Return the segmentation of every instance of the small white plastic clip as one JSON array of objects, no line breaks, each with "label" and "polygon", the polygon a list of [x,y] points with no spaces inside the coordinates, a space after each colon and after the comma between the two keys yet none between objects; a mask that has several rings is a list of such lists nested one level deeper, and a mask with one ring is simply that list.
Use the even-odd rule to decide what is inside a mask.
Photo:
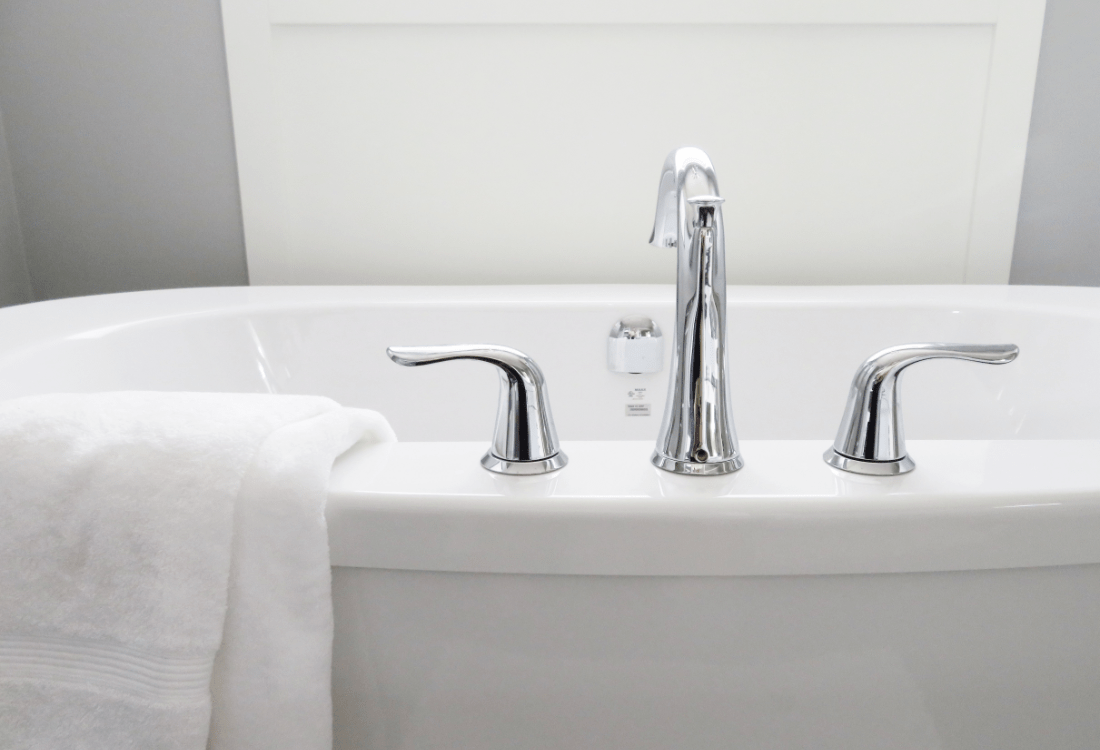
[{"label": "small white plastic clip", "polygon": [[660,329],[654,321],[644,316],[628,316],[616,323],[609,335],[607,350],[609,371],[634,374],[658,372],[663,368],[663,339]]}]

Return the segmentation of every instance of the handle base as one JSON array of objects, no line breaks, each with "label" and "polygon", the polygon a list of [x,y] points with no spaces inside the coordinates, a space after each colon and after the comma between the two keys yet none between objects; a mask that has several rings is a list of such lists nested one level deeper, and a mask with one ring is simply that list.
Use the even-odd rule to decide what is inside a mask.
[{"label": "handle base", "polygon": [[655,450],[650,460],[657,468],[674,473],[683,475],[710,476],[722,475],[735,472],[743,467],[744,461],[740,455],[736,455],[729,459],[721,461],[709,462],[681,461],[664,455]]},{"label": "handle base", "polygon": [[915,464],[907,455],[898,460],[880,461],[862,460],[843,455],[838,452],[833,448],[829,448],[823,455],[825,462],[835,468],[852,473],[874,476],[894,476],[904,474],[914,470]]},{"label": "handle base", "polygon": [[569,462],[564,452],[559,452],[545,459],[530,461],[513,461],[504,459],[495,455],[490,451],[485,454],[480,462],[483,468],[495,473],[510,475],[535,475],[548,473],[562,468]]}]

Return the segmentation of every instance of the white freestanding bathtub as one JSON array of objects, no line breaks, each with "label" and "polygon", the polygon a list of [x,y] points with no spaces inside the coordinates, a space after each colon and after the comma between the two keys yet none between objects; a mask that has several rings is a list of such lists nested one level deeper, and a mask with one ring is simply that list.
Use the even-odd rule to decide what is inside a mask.
[{"label": "white freestanding bathtub", "polygon": [[[328,514],[334,571],[336,748],[340,749],[576,748],[875,748],[1088,748],[1100,742],[1100,290],[1004,287],[729,288],[729,342],[735,415],[746,467],[727,477],[679,477],[659,471],[647,461],[663,410],[669,347],[663,372],[636,376],[607,371],[605,341],[614,322],[630,313],[654,317],[671,342],[673,290],[655,286],[592,287],[274,288],[182,290],[63,300],[0,310],[0,399],[41,392],[133,389],[307,392],[384,412],[403,442],[351,450],[333,469]],[[922,341],[1019,344],[1020,358],[1004,368],[933,360],[906,374],[902,398],[914,473],[888,479],[844,474],[821,461],[838,425],[851,376],[862,359],[885,346]],[[528,352],[543,368],[568,467],[543,477],[498,477],[478,466],[493,431],[498,376],[480,362],[458,362],[409,370],[387,360],[386,345],[501,343]]]}]

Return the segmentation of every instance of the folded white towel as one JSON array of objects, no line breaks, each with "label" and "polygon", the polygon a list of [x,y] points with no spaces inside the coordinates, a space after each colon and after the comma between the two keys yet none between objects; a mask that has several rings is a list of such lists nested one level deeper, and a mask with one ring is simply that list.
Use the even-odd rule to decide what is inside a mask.
[{"label": "folded white towel", "polygon": [[[21,749],[176,748],[234,750],[256,747],[328,750],[331,746],[329,667],[332,631],[327,540],[323,514],[326,481],[333,459],[363,434],[374,440],[393,440],[388,424],[375,413],[344,409],[324,398],[255,395],[127,393],[33,397],[0,403],[0,747]],[[211,727],[211,680],[215,706]]]}]

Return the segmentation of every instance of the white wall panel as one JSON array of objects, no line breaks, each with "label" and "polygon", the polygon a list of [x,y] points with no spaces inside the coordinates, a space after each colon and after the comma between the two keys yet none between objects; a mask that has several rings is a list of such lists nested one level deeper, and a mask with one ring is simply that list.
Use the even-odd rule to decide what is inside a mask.
[{"label": "white wall panel", "polygon": [[615,14],[616,2],[550,5],[467,3],[460,12],[430,1],[389,6],[374,3],[223,0],[250,273],[253,283],[515,283],[671,281],[674,273],[672,254],[647,246],[660,166],[667,151],[678,145],[700,145],[714,162],[725,198],[730,281],[744,283],[1007,282],[1043,0],[936,3],[780,2],[681,8],[654,0]]}]

